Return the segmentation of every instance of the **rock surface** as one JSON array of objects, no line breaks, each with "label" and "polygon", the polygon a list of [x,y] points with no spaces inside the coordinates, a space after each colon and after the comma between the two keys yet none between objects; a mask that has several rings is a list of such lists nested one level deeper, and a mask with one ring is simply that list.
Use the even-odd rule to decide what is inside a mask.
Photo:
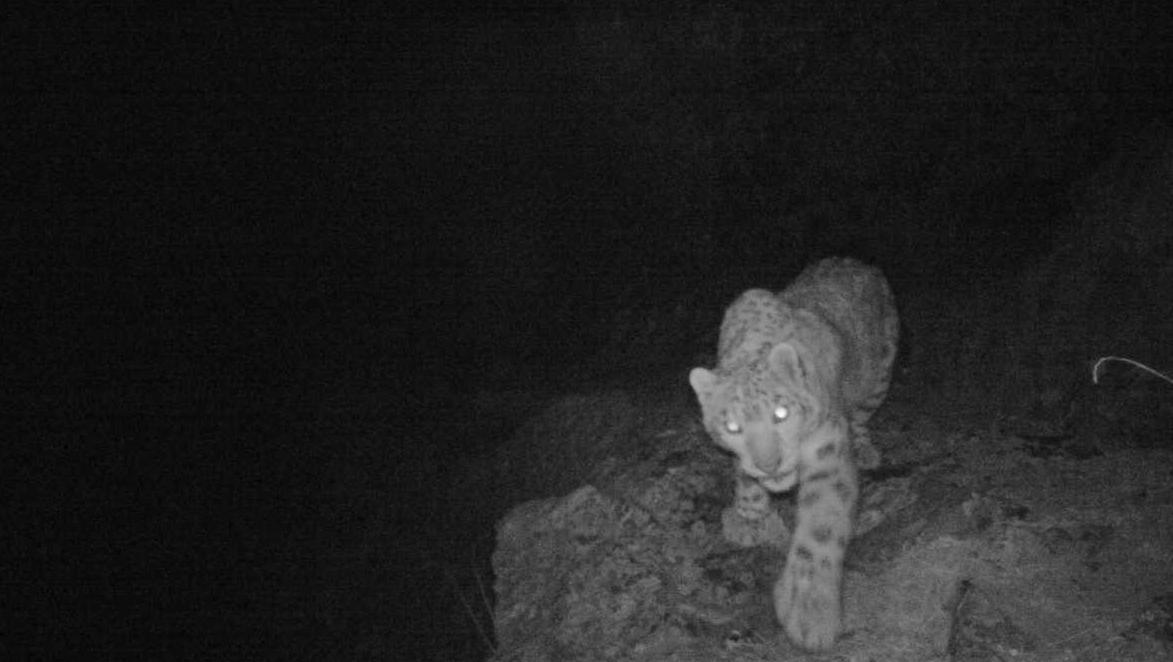
[{"label": "rock surface", "polygon": [[[1021,439],[991,431],[947,434],[942,428],[920,458],[909,455],[866,476],[856,537],[849,552],[844,585],[845,631],[833,654],[852,660],[1019,659],[1026,660],[1160,659],[1171,648],[1164,635],[1165,605],[1173,587],[1173,496],[1166,485],[1173,459],[1169,452],[1136,450],[1092,458],[1059,454],[1039,457]],[[722,532],[722,517],[733,491],[729,458],[711,444],[695,421],[654,430],[654,425],[635,426],[589,474],[589,481],[566,495],[529,501],[511,510],[498,524],[493,566],[496,574],[496,661],[677,660],[776,660],[809,659],[780,634],[768,596],[784,560],[784,547],[766,540],[748,548],[727,541]],[[875,432],[880,448],[892,448],[900,433],[892,425]],[[775,497],[779,520],[792,523],[792,498]]]}]

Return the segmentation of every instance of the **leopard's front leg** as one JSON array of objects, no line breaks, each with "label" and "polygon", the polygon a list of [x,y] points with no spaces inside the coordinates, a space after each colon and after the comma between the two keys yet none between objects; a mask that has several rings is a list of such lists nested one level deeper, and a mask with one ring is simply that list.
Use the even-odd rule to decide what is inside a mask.
[{"label": "leopard's front leg", "polygon": [[774,600],[777,617],[792,641],[808,650],[821,651],[830,649],[842,629],[841,585],[843,560],[851,533],[854,508],[858,492],[857,479],[845,426],[831,426],[832,430],[805,444],[799,475],[800,486],[797,501],[796,525],[785,568],[774,589]]},{"label": "leopard's front leg", "polygon": [[771,506],[769,492],[755,479],[744,474],[740,469],[740,461],[734,457],[733,464],[735,483],[734,503],[722,512],[722,527],[725,540],[743,547],[766,545],[784,549],[790,540],[790,534],[780,514]]}]

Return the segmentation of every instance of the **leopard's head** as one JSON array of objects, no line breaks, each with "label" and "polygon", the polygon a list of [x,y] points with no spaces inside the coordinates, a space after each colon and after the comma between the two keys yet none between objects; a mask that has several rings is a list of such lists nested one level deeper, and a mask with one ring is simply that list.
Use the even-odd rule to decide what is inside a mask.
[{"label": "leopard's head", "polygon": [[809,364],[791,344],[779,343],[763,353],[759,359],[711,371],[700,367],[691,370],[689,379],[701,405],[705,426],[715,443],[737,454],[742,471],[773,491],[785,491],[796,483],[801,441],[807,437],[816,425],[819,412],[817,391],[812,391],[813,377]]}]

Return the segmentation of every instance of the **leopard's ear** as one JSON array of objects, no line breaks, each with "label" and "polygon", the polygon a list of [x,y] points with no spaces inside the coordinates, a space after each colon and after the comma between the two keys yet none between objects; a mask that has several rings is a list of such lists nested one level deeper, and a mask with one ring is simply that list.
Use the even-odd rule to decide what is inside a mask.
[{"label": "leopard's ear", "polygon": [[709,370],[702,367],[696,367],[689,373],[689,380],[698,398],[702,402],[706,400],[713,389],[716,378],[715,374]]},{"label": "leopard's ear", "polygon": [[769,355],[768,362],[771,371],[794,384],[806,384],[809,373],[803,360],[794,346],[789,343],[779,343],[772,348]]}]

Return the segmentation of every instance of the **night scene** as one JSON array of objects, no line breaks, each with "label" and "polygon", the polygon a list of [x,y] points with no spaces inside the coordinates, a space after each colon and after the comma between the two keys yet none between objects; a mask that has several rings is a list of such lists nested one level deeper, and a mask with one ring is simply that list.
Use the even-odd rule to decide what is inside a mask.
[{"label": "night scene", "polygon": [[14,660],[677,661],[1142,662],[1173,658],[1173,3],[1150,1],[747,1],[510,0],[505,3],[61,6],[6,10],[0,38],[4,135],[4,477],[5,613],[0,658]]}]

